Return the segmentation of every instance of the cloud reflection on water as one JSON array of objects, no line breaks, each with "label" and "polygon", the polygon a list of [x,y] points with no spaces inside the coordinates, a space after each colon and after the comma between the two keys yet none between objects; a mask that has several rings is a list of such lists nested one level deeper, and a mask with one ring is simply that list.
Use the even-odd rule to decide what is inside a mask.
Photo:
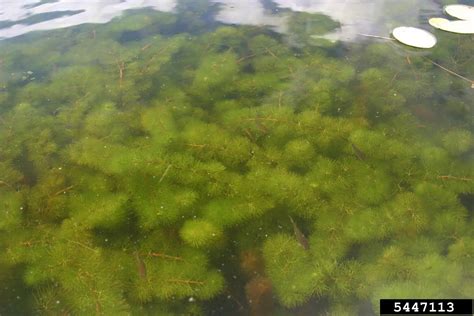
[{"label": "cloud reflection on water", "polygon": [[[432,0],[272,0],[210,0],[221,5],[216,17],[218,21],[229,24],[250,25],[267,25],[280,32],[284,32],[289,9],[293,11],[327,14],[341,23],[341,28],[332,36],[336,39],[351,41],[357,38],[359,33],[373,33],[386,36],[393,27],[404,24],[415,26],[420,25],[419,16],[427,13],[435,15],[440,13],[440,7]],[[155,10],[169,12],[175,10],[177,0],[99,0],[93,1],[59,0],[55,2],[44,3],[40,0],[29,0],[15,1],[7,0],[0,7],[0,21],[16,22],[38,14],[66,11],[81,11],[80,13],[68,15],[29,25],[19,23],[0,29],[0,38],[10,38],[34,31],[54,29],[68,27],[85,23],[105,23],[120,15],[127,10],[149,7]],[[264,3],[270,3],[282,10],[276,12],[266,9]]]}]

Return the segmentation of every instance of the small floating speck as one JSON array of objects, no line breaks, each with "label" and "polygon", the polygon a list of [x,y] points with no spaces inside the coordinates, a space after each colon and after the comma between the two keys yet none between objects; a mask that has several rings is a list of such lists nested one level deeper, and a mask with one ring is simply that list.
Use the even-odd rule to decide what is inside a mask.
[{"label": "small floating speck", "polygon": [[419,28],[402,26],[395,28],[392,32],[393,37],[400,42],[406,45],[418,48],[431,48],[435,46],[437,41],[435,36],[429,32]]}]

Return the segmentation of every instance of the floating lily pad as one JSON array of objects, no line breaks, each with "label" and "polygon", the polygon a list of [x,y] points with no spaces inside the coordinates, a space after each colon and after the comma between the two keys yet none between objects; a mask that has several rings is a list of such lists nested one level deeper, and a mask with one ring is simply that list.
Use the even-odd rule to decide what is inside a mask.
[{"label": "floating lily pad", "polygon": [[392,32],[392,36],[400,42],[406,45],[419,48],[431,48],[435,45],[437,41],[435,36],[429,32],[422,29],[411,27],[405,27],[404,26],[395,28]]},{"label": "floating lily pad", "polygon": [[474,34],[474,20],[461,20],[451,21],[444,18],[429,18],[429,24],[434,27],[444,31],[461,34]]},{"label": "floating lily pad", "polygon": [[463,20],[468,20],[473,21],[474,19],[474,8],[473,6],[463,5],[449,5],[444,8],[444,9],[447,14],[455,18]]}]

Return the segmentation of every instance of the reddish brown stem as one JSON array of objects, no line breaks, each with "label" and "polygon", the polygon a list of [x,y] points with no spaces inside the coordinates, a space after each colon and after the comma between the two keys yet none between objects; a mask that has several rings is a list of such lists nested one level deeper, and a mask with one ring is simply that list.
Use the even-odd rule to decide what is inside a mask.
[{"label": "reddish brown stem", "polygon": [[184,261],[184,259],[180,257],[176,256],[172,256],[160,253],[151,252],[147,254],[149,255],[149,256],[162,258],[164,259],[168,259],[178,261]]},{"label": "reddish brown stem", "polygon": [[168,279],[167,282],[183,284],[192,285],[204,285],[204,282],[200,281],[191,280],[175,279]]},{"label": "reddish brown stem", "polygon": [[195,148],[203,148],[207,146],[206,144],[187,144],[187,146]]},{"label": "reddish brown stem", "polygon": [[253,141],[255,142],[255,139],[248,129],[244,129],[244,131],[249,138]]},{"label": "reddish brown stem", "polygon": [[4,181],[0,180],[0,185],[4,185],[12,189],[13,189],[13,186],[8,183]]},{"label": "reddish brown stem", "polygon": [[70,185],[72,186],[69,186],[56,192],[51,196],[55,197],[53,196],[59,196],[57,195],[63,194],[69,191],[75,187],[75,185]]},{"label": "reddish brown stem", "polygon": [[473,181],[474,179],[465,177],[457,177],[449,175],[444,175],[442,176],[438,176],[439,179],[446,180],[452,180],[469,181]]},{"label": "reddish brown stem", "polygon": [[122,82],[123,82],[125,66],[124,62],[118,62],[119,74],[119,84],[121,88],[122,86]]},{"label": "reddish brown stem", "polygon": [[248,118],[247,121],[260,121],[258,120],[265,121],[273,121],[275,122],[280,121],[278,119],[266,117],[258,117],[256,118]]},{"label": "reddish brown stem", "polygon": [[265,47],[265,50],[272,56],[276,58],[278,58],[271,50]]},{"label": "reddish brown stem", "polygon": [[152,44],[150,43],[148,44],[147,44],[141,48],[141,51],[144,51],[149,48]]},{"label": "reddish brown stem", "polygon": [[237,63],[240,63],[246,60],[247,59],[251,58],[256,56],[256,54],[254,53],[246,56],[244,56],[237,60]]}]

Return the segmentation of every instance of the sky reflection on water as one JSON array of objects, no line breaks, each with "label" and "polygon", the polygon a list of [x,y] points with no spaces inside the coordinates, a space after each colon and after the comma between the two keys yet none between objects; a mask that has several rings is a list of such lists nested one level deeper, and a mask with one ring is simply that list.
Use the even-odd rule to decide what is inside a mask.
[{"label": "sky reflection on water", "polygon": [[[352,41],[358,38],[360,33],[370,33],[387,36],[392,28],[401,25],[419,26],[425,24],[428,17],[441,15],[441,7],[433,0],[292,0],[211,0],[220,5],[216,19],[222,23],[244,25],[266,25],[280,32],[285,32],[287,17],[290,11],[317,13],[322,13],[330,16],[341,23],[341,28],[335,33],[329,36],[334,39]],[[127,10],[144,8],[148,7],[158,11],[171,12],[176,8],[176,0],[124,0],[90,1],[64,0],[49,2],[39,0],[3,1],[0,7],[0,38],[11,38],[34,31],[57,29],[87,23],[105,23],[122,14]],[[65,15],[31,24],[26,24],[24,20],[35,16],[55,12],[65,12]],[[270,11],[269,6],[276,8]]]}]

